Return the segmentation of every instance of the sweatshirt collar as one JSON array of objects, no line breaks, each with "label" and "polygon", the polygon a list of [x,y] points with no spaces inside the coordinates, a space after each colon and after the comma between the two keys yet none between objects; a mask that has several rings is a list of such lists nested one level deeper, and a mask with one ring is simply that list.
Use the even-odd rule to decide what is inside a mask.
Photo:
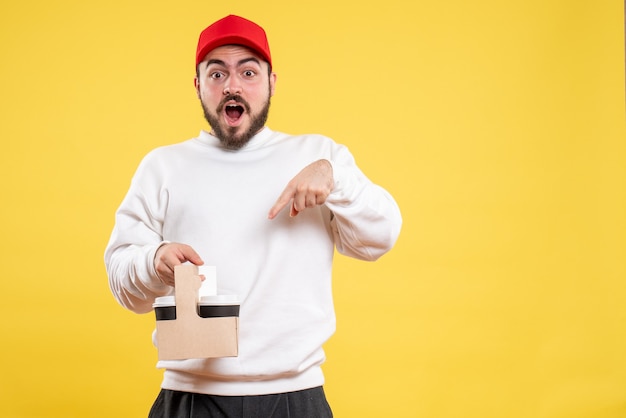
[{"label": "sweatshirt collar", "polygon": [[[239,151],[253,150],[254,149],[260,148],[265,145],[272,134],[272,130],[266,126],[264,128],[251,138],[249,142],[242,148]],[[221,149],[221,143],[219,139],[205,130],[201,130],[197,140],[203,144],[211,146],[220,147]]]}]

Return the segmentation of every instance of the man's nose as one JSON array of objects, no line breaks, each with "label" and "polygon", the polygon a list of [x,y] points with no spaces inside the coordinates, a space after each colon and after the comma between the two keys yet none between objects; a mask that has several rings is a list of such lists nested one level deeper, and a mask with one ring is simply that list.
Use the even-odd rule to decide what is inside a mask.
[{"label": "man's nose", "polygon": [[230,95],[228,94],[236,95],[240,95],[242,92],[242,88],[240,83],[234,78],[229,78],[225,85],[223,92],[224,95]]}]

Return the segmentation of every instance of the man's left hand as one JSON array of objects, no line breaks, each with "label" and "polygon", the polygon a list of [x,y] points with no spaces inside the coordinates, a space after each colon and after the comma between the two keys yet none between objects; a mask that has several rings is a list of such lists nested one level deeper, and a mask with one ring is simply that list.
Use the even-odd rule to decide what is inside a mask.
[{"label": "man's left hand", "polygon": [[282,209],[283,209],[291,202],[290,216],[293,217],[306,208],[309,208],[324,204],[334,185],[332,166],[328,160],[322,159],[312,163],[299,172],[288,184],[268,214],[268,219],[274,219]]}]

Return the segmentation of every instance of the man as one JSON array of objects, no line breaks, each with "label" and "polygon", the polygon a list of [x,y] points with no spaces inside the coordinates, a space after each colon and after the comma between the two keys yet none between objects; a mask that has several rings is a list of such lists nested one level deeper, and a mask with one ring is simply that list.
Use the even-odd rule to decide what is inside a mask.
[{"label": "man", "polygon": [[104,256],[112,292],[123,306],[139,314],[151,311],[154,298],[174,293],[174,266],[184,263],[216,265],[219,294],[237,294],[241,301],[239,324],[239,356],[226,358],[159,361],[158,367],[165,369],[161,392],[151,410],[150,417],[332,417],[322,388],[324,380],[320,365],[326,360],[322,346],[336,329],[331,289],[331,272],[334,249],[347,256],[373,261],[392,248],[398,236],[402,220],[394,199],[382,188],[372,183],[357,167],[348,149],[321,135],[292,136],[270,130],[265,124],[276,83],[265,30],[248,20],[230,14],[202,31],[197,48],[195,88],[212,131],[201,131],[197,138],[151,151],[141,162],[116,216],[116,223]]}]

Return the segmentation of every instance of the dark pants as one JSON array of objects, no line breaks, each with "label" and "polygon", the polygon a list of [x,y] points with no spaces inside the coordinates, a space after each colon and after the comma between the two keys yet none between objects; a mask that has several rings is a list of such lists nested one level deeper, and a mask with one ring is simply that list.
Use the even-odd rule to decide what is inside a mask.
[{"label": "dark pants", "polygon": [[332,418],[333,414],[327,401],[322,386],[310,389],[278,394],[251,396],[222,396],[199,394],[162,389],[153,405],[148,418]]}]

